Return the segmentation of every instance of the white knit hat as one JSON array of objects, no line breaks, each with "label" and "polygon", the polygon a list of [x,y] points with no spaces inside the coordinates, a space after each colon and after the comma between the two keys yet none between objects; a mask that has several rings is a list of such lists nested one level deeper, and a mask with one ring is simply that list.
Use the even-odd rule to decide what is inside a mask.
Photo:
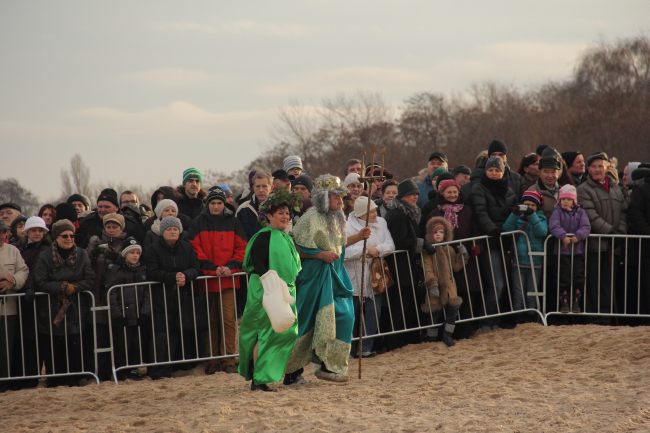
[{"label": "white knit hat", "polygon": [[303,168],[302,162],[300,157],[296,155],[291,155],[286,157],[283,161],[283,169],[287,172],[293,168],[298,168],[302,170]]},{"label": "white knit hat", "polygon": [[176,209],[176,213],[178,214],[178,207],[175,201],[174,201],[170,199],[163,199],[158,202],[155,207],[154,211],[157,217],[160,218],[163,211],[169,207],[172,207]]},{"label": "white knit hat", "polygon": [[343,186],[347,187],[352,184],[360,184],[361,182],[359,181],[360,175],[356,173],[349,173],[345,178],[343,182]]},{"label": "white knit hat", "polygon": [[[360,196],[355,200],[354,205],[353,215],[358,218],[362,217],[362,216],[366,215],[368,208],[368,197],[364,196]],[[370,210],[376,209],[377,207],[374,201],[370,200]]]},{"label": "white knit hat", "polygon": [[39,228],[43,229],[47,232],[49,231],[44,220],[40,217],[36,216],[33,216],[28,218],[25,224],[24,228],[25,232],[26,232],[33,228]]}]

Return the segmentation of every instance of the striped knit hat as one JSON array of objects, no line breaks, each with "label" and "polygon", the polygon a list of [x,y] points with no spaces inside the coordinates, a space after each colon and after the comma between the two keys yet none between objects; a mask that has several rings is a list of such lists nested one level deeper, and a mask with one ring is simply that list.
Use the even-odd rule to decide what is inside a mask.
[{"label": "striped knit hat", "polygon": [[203,180],[203,172],[196,168],[189,168],[183,171],[183,184],[184,184],[191,179],[198,179],[202,184]]},{"label": "striped knit hat", "polygon": [[538,206],[538,208],[542,206],[543,202],[543,198],[541,194],[537,191],[528,190],[523,193],[521,197],[521,202],[528,201],[530,201],[534,203]]}]

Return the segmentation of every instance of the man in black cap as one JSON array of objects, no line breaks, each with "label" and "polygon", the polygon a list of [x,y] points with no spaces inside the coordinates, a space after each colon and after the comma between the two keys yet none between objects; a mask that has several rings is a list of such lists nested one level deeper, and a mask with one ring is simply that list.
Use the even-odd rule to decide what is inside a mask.
[{"label": "man in black cap", "polygon": [[488,158],[494,156],[501,157],[505,164],[504,178],[507,179],[509,186],[516,195],[520,195],[521,193],[522,177],[515,171],[511,170],[508,165],[507,154],[508,151],[506,145],[502,142],[495,139],[488,145]]},{"label": "man in black cap", "polygon": [[[591,233],[605,235],[627,233],[627,202],[619,185],[608,175],[609,163],[608,155],[604,152],[597,152],[587,158],[588,179],[577,188],[578,201],[587,213],[591,226]],[[609,300],[616,299],[615,288],[611,283],[616,281],[615,273],[618,254],[611,255],[611,251],[614,247],[612,239],[601,238],[601,240],[595,239],[588,243],[587,252],[587,291],[586,295],[588,312],[613,313],[615,308]]]},{"label": "man in black cap", "polygon": [[539,192],[543,198],[543,202],[542,209],[548,221],[557,203],[558,199],[559,190],[561,186],[558,182],[561,171],[561,163],[556,157],[548,156],[540,159],[539,163],[540,175],[536,183],[532,185],[529,189],[530,190]]},{"label": "man in black cap", "polygon": [[470,182],[471,170],[468,166],[464,165],[459,165],[453,169],[452,174],[454,178],[459,185],[462,186]]},{"label": "man in black cap", "polygon": [[446,171],[448,168],[448,159],[445,153],[437,151],[435,151],[430,154],[427,167],[427,175],[422,182],[418,183],[417,185],[419,192],[417,204],[421,209],[428,201],[429,192],[433,191],[432,178],[432,173],[442,166]]}]

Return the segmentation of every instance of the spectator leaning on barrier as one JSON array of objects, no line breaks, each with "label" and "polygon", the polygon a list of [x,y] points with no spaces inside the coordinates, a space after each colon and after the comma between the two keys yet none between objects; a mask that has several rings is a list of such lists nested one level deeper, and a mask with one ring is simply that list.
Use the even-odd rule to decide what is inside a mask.
[{"label": "spectator leaning on barrier", "polygon": [[[80,333],[85,326],[86,317],[90,306],[90,298],[83,291],[92,291],[95,277],[87,251],[75,245],[74,226],[70,221],[64,219],[54,223],[50,232],[53,240],[52,246],[41,253],[34,271],[34,279],[37,290],[44,292],[50,296],[39,296],[37,300],[39,343],[39,352],[43,354],[47,373],[81,372],[82,344],[87,344],[86,338],[81,342]],[[48,386],[63,384],[72,385],[79,383],[77,377],[48,378]],[[53,345],[49,346],[52,338]]]},{"label": "spectator leaning on barrier", "polygon": [[203,188],[202,190],[203,176],[203,172],[196,168],[189,168],[183,171],[182,185],[177,188],[178,199],[177,202],[180,215],[181,214],[187,215],[191,219],[193,219],[200,214],[204,206],[203,201],[207,194]]},{"label": "spectator leaning on barrier", "polygon": [[[629,225],[629,232],[632,234],[650,236],[650,164],[641,164],[631,175],[634,185],[631,195],[630,204],[628,211]],[[650,240],[643,240],[641,244],[640,271],[641,284],[640,289],[641,293],[640,306],[641,313],[650,313],[650,272],[646,271],[650,268]]]},{"label": "spectator leaning on barrier", "polygon": [[473,210],[462,193],[460,185],[454,179],[449,179],[441,181],[438,187],[439,199],[435,208],[428,216],[428,218],[435,216],[442,216],[450,223],[454,232],[454,239],[458,240],[468,238],[474,236]]},{"label": "spectator leaning on barrier", "polygon": [[[236,354],[236,317],[235,290],[240,288],[240,278],[229,278],[234,273],[241,272],[247,241],[247,237],[239,220],[234,217],[234,210],[226,202],[225,192],[218,187],[211,187],[206,198],[206,208],[193,222],[188,235],[188,239],[196,254],[202,275],[223,277],[219,279],[211,279],[204,283],[199,283],[199,290],[203,293],[206,286],[209,293],[210,326],[211,330],[210,339],[205,336],[205,351],[211,356],[219,355],[224,356]],[[210,360],[205,368],[206,374],[212,374],[220,369],[229,373],[236,373],[236,358],[225,358],[219,362]],[[205,312],[205,304],[199,307]]]},{"label": "spectator leaning on barrier", "polygon": [[[456,246],[450,245],[435,245],[439,243],[453,241],[453,229],[450,223],[443,217],[433,217],[427,222],[424,249],[422,257],[424,268],[424,281],[428,292],[420,308],[426,314],[432,313],[434,323],[438,322],[443,309],[445,314],[445,320],[441,340],[450,347],[456,344],[453,338],[457,316],[463,300],[459,295],[453,273],[461,270],[468,261],[468,253],[466,247],[461,244]],[[433,328],[433,332],[427,334],[435,338],[439,333],[437,328]]]},{"label": "spectator leaning on barrier", "polygon": [[[151,305],[154,324],[155,358],[156,362],[178,360],[182,358],[181,347],[181,337],[186,355],[196,353],[197,343],[195,339],[195,310],[197,318],[206,311],[205,302],[198,310],[192,299],[201,300],[201,290],[192,290],[192,283],[199,275],[199,263],[193,248],[188,241],[181,238],[182,225],[178,217],[164,217],[160,224],[161,237],[145,251],[143,261],[147,268],[148,276],[150,280],[162,283],[162,287],[154,286],[152,290]],[[171,375],[172,369],[169,365],[150,368],[150,376],[155,379]],[[196,322],[196,330],[205,329],[208,324]],[[199,351],[203,342],[198,342]]]},{"label": "spectator leaning on barrier", "polygon": [[[17,338],[15,344],[22,345],[22,359],[24,359],[25,375],[38,375],[41,362],[44,354],[40,354],[40,362],[37,353],[35,319],[33,302],[36,289],[34,279],[34,271],[39,255],[51,245],[51,241],[48,235],[48,229],[44,220],[36,215],[27,219],[25,226],[26,238],[19,242],[17,246],[30,272],[23,288],[26,295],[20,298],[22,317],[22,342]],[[33,387],[38,386],[38,379],[19,382],[18,386]],[[23,376],[22,365],[14,363],[15,370],[14,376]]]},{"label": "spectator leaning on barrier", "polygon": [[[583,207],[588,215],[591,226],[591,233],[604,235],[615,234],[625,234],[627,230],[627,221],[626,216],[627,204],[620,186],[608,175],[609,161],[606,152],[598,152],[587,157],[588,179],[577,188],[578,201]],[[605,238],[601,240],[595,239],[588,241],[587,297],[591,313],[596,311],[606,313],[614,312],[610,301],[614,288],[610,281],[616,281],[615,273],[616,267],[608,253],[613,248],[611,239]],[[598,287],[600,283],[600,305],[598,305]]]},{"label": "spectator leaning on barrier", "polygon": [[[398,194],[389,207],[386,216],[387,225],[397,250],[406,250],[406,253],[397,254],[394,260],[388,260],[389,267],[399,283],[399,290],[394,290],[389,297],[390,310],[394,312],[401,312],[404,305],[404,314],[392,314],[394,330],[417,327],[419,314],[418,308],[424,296],[424,291],[420,284],[423,280],[420,254],[424,241],[419,229],[421,211],[417,204],[419,192],[418,187],[415,182],[407,178],[398,184]],[[389,349],[400,347],[406,344],[419,342],[419,333],[413,333],[391,336],[387,338],[387,345]]]},{"label": "spectator leaning on barrier", "polygon": [[434,191],[433,180],[434,173],[437,169],[442,168],[446,171],[448,170],[448,157],[442,152],[434,151],[436,152],[431,153],[428,160],[427,171],[427,175],[423,180],[417,184],[419,192],[417,204],[421,209],[426,204],[429,199],[429,192]]},{"label": "spectator leaning on barrier", "polygon": [[429,192],[429,199],[425,205],[421,207],[421,213],[422,217],[420,221],[420,233],[426,233],[426,224],[428,220],[437,207],[441,197],[438,188],[441,182],[454,179],[453,174],[442,168],[437,168],[432,175],[432,185],[434,189]]},{"label": "spectator leaning on barrier", "polygon": [[[148,348],[149,344],[148,338],[151,323],[150,319],[151,309],[148,286],[136,284],[147,281],[147,269],[141,262],[142,248],[134,237],[129,237],[125,241],[118,260],[109,269],[106,278],[106,287],[109,288],[119,285],[134,284],[133,285],[114,289],[109,292],[108,299],[113,330],[113,343],[115,363],[116,367],[141,364],[149,360]],[[127,378],[137,379],[141,376],[135,368],[126,372],[121,372],[117,377],[122,379]]]},{"label": "spectator leaning on barrier", "polygon": [[591,226],[586,211],[578,203],[576,188],[572,185],[565,185],[560,189],[558,202],[549,221],[549,232],[561,242],[560,253],[559,283],[560,301],[560,312],[566,313],[570,311],[574,313],[580,313],[582,305],[582,293],[585,277],[584,270],[585,266],[585,241],[591,232]]},{"label": "spectator leaning on barrier", "polygon": [[545,200],[539,192],[530,190],[522,194],[519,205],[515,205],[501,228],[505,231],[524,231],[526,236],[516,235],[516,259],[513,257],[513,266],[511,274],[511,286],[512,290],[511,297],[513,310],[520,310],[526,308],[538,308],[535,296],[528,296],[527,293],[537,291],[540,284],[541,269],[543,261],[541,256],[536,256],[531,260],[529,252],[544,252],[544,242],[548,233],[547,218],[542,210]]},{"label": "spectator leaning on barrier", "polygon": [[[0,353],[0,377],[7,377],[11,375],[11,367],[14,342],[14,338],[18,324],[18,297],[8,297],[2,296],[17,292],[22,289],[28,277],[29,270],[22,257],[18,249],[14,246],[6,243],[3,236],[9,229],[4,221],[0,221]],[[8,382],[0,382],[0,389],[5,386]]]},{"label": "spectator leaning on barrier", "polygon": [[[363,196],[355,200],[354,211],[347,217],[346,236],[352,237],[361,231],[366,225],[367,218],[371,233],[366,243],[367,250],[366,255],[365,283],[363,295],[364,299],[364,324],[365,334],[362,346],[362,353],[364,357],[373,356],[374,339],[370,338],[366,339],[365,336],[372,336],[378,332],[378,326],[381,316],[384,294],[375,294],[371,284],[371,262],[373,258],[383,256],[395,250],[395,246],[387,226],[385,219],[377,216],[377,206],[371,200],[369,213],[367,212],[368,198]],[[362,283],[362,260],[363,242],[359,241],[347,247],[344,264],[354,288],[355,328],[355,336],[358,332],[359,300]],[[356,344],[352,344],[352,356],[356,357],[358,353]]]}]

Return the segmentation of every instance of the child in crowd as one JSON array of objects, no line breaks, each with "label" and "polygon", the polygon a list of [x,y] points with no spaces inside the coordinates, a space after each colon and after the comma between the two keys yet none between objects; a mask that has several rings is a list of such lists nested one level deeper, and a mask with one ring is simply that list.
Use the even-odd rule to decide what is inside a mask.
[{"label": "child in crowd", "polygon": [[543,198],[539,192],[529,190],[522,194],[519,204],[514,206],[512,211],[502,226],[503,231],[513,231],[520,230],[525,232],[528,236],[516,236],[516,246],[517,254],[513,261],[511,277],[512,289],[511,298],[513,311],[521,310],[527,308],[538,308],[535,297],[527,293],[535,292],[540,282],[542,255],[534,256],[531,264],[530,252],[544,252],[544,244],[548,231],[547,220],[542,210]]},{"label": "child in crowd", "polygon": [[559,203],[555,208],[550,218],[549,225],[550,233],[561,241],[560,254],[559,282],[560,300],[560,311],[564,313],[581,313],[581,293],[585,280],[585,239],[589,236],[591,228],[587,212],[578,205],[576,188],[568,183],[559,190]]},{"label": "child in crowd", "polygon": [[[148,346],[148,339],[150,323],[150,312],[149,291],[147,287],[142,285],[134,285],[147,281],[146,267],[140,261],[142,249],[135,238],[129,237],[126,241],[119,261],[110,267],[107,279],[107,289],[116,285],[135,284],[131,286],[127,286],[113,289],[109,294],[110,312],[112,321],[114,356],[115,354],[115,366],[136,365],[147,361],[145,350]],[[117,376],[121,378],[139,378],[138,370],[132,370]]]},{"label": "child in crowd", "polygon": [[458,244],[458,253],[452,245],[437,246],[434,244],[453,241],[453,229],[450,223],[442,217],[432,217],[427,223],[427,230],[424,249],[422,256],[425,273],[425,284],[427,288],[427,295],[420,309],[425,313],[431,313],[434,323],[437,321],[443,308],[445,313],[445,323],[443,328],[442,341],[448,346],[453,346],[455,342],[453,337],[458,311],[463,301],[457,292],[457,288],[453,273],[461,270],[468,260],[467,250],[462,244]]}]

